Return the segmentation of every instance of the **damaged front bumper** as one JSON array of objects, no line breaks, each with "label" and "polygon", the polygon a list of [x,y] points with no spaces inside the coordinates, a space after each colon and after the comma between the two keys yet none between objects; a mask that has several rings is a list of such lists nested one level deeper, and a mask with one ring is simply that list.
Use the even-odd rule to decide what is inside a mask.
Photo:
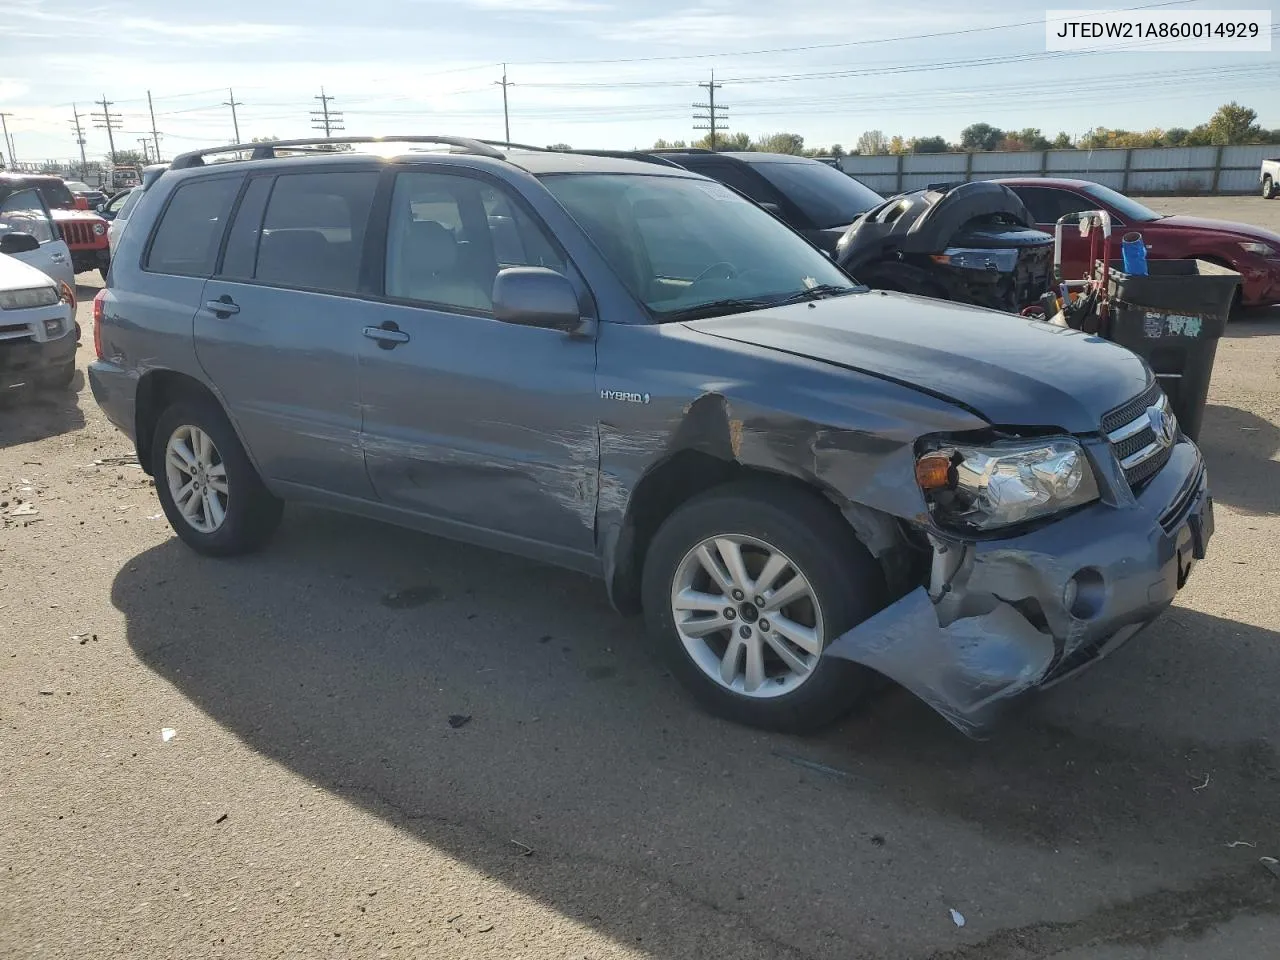
[{"label": "damaged front bumper", "polygon": [[1003,707],[1020,694],[1057,682],[1112,651],[1156,618],[1170,604],[1213,534],[1212,503],[1200,451],[1185,439],[1174,447],[1169,461],[1128,506],[1115,506],[1099,502],[1034,531],[1008,539],[967,541],[931,537],[935,552],[930,587],[915,590],[832,642],[825,654],[858,662],[882,673],[918,695],[964,733],[978,738],[993,725]]}]

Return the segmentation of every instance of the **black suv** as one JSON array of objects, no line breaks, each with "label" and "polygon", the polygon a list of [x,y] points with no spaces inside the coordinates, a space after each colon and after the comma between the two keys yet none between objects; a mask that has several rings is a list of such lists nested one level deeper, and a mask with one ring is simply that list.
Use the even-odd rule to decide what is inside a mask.
[{"label": "black suv", "polygon": [[830,721],[866,695],[877,671],[912,689],[965,731],[981,729],[1001,703],[1091,661],[1131,636],[1169,605],[1213,531],[1201,453],[1180,434],[1148,366],[1132,353],[1095,337],[1014,316],[860,287],[784,224],[720,183],[668,164],[503,147],[458,137],[350,141],[342,153],[325,140],[236,146],[181,156],[142,193],[95,306],[94,396],[112,421],[133,438],[173,529],[198,552],[222,556],[261,547],[278,524],[283,500],[307,501],[565,565],[602,578],[616,607],[642,611],[676,675],[709,707],[744,722],[796,731]]}]

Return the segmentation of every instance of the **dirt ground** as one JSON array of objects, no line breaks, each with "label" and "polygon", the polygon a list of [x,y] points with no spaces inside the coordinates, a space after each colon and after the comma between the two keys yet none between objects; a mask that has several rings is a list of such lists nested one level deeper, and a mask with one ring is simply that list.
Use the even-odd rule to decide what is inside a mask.
[{"label": "dirt ground", "polygon": [[[0,409],[0,950],[2,958],[383,957],[516,958],[869,958],[1121,960],[1273,955],[1280,938],[1280,881],[1258,859],[1280,855],[1280,608],[1275,593],[1280,491],[1280,310],[1233,321],[1219,351],[1203,442],[1217,504],[1217,537],[1173,609],[1142,636],[1087,674],[1031,702],[988,743],[968,742],[904,692],[891,693],[837,728],[810,740],[761,734],[712,719],[694,709],[646,649],[639,624],[613,615],[598,584],[572,574],[356,519],[294,508],[264,554],[226,562],[198,558],[174,539],[126,440],[105,422],[80,377],[69,395]],[[1159,208],[1280,226],[1280,200],[1152,200]]]}]

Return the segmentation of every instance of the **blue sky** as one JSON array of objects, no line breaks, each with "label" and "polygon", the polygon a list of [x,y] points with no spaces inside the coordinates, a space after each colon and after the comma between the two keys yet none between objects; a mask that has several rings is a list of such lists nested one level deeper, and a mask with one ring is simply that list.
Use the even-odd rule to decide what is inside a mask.
[{"label": "blue sky", "polygon": [[[622,148],[693,137],[692,105],[706,96],[697,86],[714,67],[733,132],[799,132],[809,145],[850,144],[867,128],[904,136],[940,134],[953,140],[969,122],[1079,133],[1093,126],[1136,128],[1193,126],[1231,98],[1256,108],[1264,126],[1280,127],[1275,95],[1280,79],[1280,53],[1220,54],[1120,53],[1044,58],[1043,6],[1007,0],[874,2],[862,0],[811,0],[783,5],[775,0],[653,0],[645,5],[614,0],[309,0],[233,0],[180,6],[169,0],[4,0],[0,16],[0,101],[20,160],[72,157],[76,150],[69,122],[73,101],[86,113],[105,94],[124,117],[118,145],[132,147],[149,130],[145,94],[152,91],[165,154],[233,139],[226,87],[236,90],[241,136],[310,136],[309,113],[323,84],[352,134],[447,133],[496,138],[502,137],[501,61],[508,63],[512,140]],[[1270,6],[1247,0],[1193,0],[1171,9],[1194,10]],[[1151,0],[1109,4],[1053,0],[1051,8],[1133,8]],[[88,128],[88,153],[97,158],[106,152],[106,132]]]}]

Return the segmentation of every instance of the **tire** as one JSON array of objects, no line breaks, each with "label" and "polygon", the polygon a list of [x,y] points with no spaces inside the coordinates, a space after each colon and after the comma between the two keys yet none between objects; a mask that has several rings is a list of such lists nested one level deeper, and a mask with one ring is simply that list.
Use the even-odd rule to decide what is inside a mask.
[{"label": "tire", "polygon": [[[163,411],[157,422],[152,445],[152,469],[160,502],[173,530],[195,551],[209,556],[229,556],[253,552],[268,541],[281,520],[283,503],[267,491],[223,411],[213,399],[181,399]],[[175,484],[183,477],[192,478],[191,471],[171,470],[168,460],[170,439],[182,439],[188,454],[199,453],[202,445],[194,429],[212,442],[212,451],[202,459],[209,465],[196,479],[207,488],[207,495],[191,506],[197,518],[189,521],[175,498]]]},{"label": "tire", "polygon": [[1261,196],[1265,199],[1273,199],[1280,193],[1277,189],[1276,185],[1270,175],[1263,178],[1261,189]]},{"label": "tire", "polygon": [[74,380],[76,373],[75,361],[71,360],[52,370],[41,374],[38,383],[41,388],[51,390],[62,390],[68,388]]},{"label": "tire", "polygon": [[[642,597],[648,631],[674,674],[700,704],[713,713],[742,724],[789,733],[811,732],[837,720],[870,694],[879,680],[874,672],[853,662],[819,655],[831,641],[882,608],[887,592],[880,567],[829,504],[807,491],[753,481],[728,484],[695,497],[672,513],[657,531],[646,554],[642,580]],[[723,590],[712,585],[706,570],[693,556],[697,548],[712,537],[742,538],[748,573],[759,579],[765,554],[753,552],[761,545],[784,556],[792,566],[779,573],[774,587],[790,586],[790,569],[798,572],[811,587],[812,607],[806,599],[775,612],[776,625],[817,627],[816,656],[790,644],[791,657],[810,661],[803,676],[781,658],[772,644],[757,639],[771,607],[749,617],[757,609],[750,596],[735,604],[731,595],[725,597],[726,607],[748,608],[729,621],[709,603],[702,608],[731,626],[701,638],[687,638],[689,630],[700,631],[697,621],[678,627],[673,596],[691,568],[702,570],[706,593],[718,597]],[[722,655],[749,620],[768,670],[766,680],[747,692],[750,641],[741,642],[732,686],[721,680]]]}]

